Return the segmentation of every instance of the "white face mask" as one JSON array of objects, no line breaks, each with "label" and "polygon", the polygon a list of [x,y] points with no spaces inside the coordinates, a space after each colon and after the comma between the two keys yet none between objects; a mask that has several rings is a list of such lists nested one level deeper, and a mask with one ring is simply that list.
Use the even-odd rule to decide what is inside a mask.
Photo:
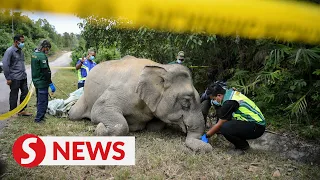
[{"label": "white face mask", "polygon": [[221,102],[220,104],[217,100],[211,100],[211,103],[212,105],[221,106]]},{"label": "white face mask", "polygon": [[182,61],[178,59],[177,61],[180,65],[182,62]]}]

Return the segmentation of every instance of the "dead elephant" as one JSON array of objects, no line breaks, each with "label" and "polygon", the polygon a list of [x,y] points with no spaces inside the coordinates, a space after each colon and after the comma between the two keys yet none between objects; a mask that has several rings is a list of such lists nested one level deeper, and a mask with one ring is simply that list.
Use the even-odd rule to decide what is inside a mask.
[{"label": "dead elephant", "polygon": [[[204,118],[201,111],[199,94],[193,85],[191,74],[188,68],[182,65],[176,64],[170,64],[166,65],[157,63],[147,59],[141,59],[131,56],[127,56],[119,60],[112,60],[101,63],[94,67],[89,73],[84,86],[84,93],[76,103],[69,111],[69,118],[72,120],[79,120],[83,118],[89,118],[94,123],[98,124],[94,133],[99,136],[116,136],[127,135],[129,131],[135,131],[150,127],[164,127],[164,123],[177,125],[187,134],[186,141],[186,145],[194,151],[203,151],[207,152],[212,150],[212,146],[200,140],[201,135],[204,133],[205,127]],[[155,117],[162,120],[158,122],[150,121]]]}]

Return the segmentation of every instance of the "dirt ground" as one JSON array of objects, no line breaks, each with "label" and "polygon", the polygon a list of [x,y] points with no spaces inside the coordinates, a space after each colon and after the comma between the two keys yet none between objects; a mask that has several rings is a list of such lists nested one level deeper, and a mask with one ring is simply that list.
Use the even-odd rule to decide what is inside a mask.
[{"label": "dirt ground", "polygon": [[[11,119],[0,135],[0,157],[6,161],[7,165],[6,173],[3,175],[3,179],[122,179],[199,179],[203,180],[208,179],[295,179],[320,179],[320,167],[316,165],[305,164],[286,159],[272,152],[268,152],[254,149],[242,156],[232,156],[226,153],[231,146],[222,136],[216,136],[210,139],[210,143],[213,145],[214,149],[211,153],[203,154],[193,152],[186,148],[184,143],[185,139],[185,134],[172,129],[167,129],[162,132],[151,132],[143,131],[128,134],[136,138],[136,166],[40,166],[30,169],[19,166],[14,160],[12,156],[12,146],[15,140],[20,136],[27,133],[32,133],[41,136],[92,136],[94,131],[95,127],[90,121],[82,121],[74,122],[66,119],[49,116],[45,124],[35,124],[32,117],[20,117],[15,119]],[[58,88],[55,97],[66,99],[66,94],[76,90],[76,73],[72,71],[60,71],[55,75],[54,80]],[[28,108],[28,110],[35,113],[35,96],[33,96]]]}]

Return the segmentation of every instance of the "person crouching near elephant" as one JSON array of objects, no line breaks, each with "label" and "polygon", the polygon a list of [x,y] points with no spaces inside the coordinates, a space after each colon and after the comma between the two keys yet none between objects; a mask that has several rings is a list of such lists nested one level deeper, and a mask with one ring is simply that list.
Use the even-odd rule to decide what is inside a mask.
[{"label": "person crouching near elephant", "polygon": [[260,137],[264,134],[265,130],[266,122],[264,117],[262,113],[255,103],[241,93],[232,89],[225,89],[218,83],[213,86],[208,86],[207,93],[214,102],[214,104],[221,106],[218,122],[207,132],[202,136],[202,141],[208,142],[208,139],[218,132],[219,132],[230,142],[236,147],[231,150],[227,153],[232,154],[241,155],[245,153],[250,147],[246,140],[251,139],[255,139]]},{"label": "person crouching near elephant", "polygon": [[48,61],[47,55],[51,47],[51,43],[47,40],[42,40],[37,48],[32,55],[31,63],[32,79],[34,85],[36,89],[37,103],[37,114],[35,118],[35,122],[37,123],[41,123],[45,121],[45,115],[47,110],[48,104],[48,98],[49,94],[48,90],[49,86],[54,94],[55,90],[55,87],[51,80],[51,72]]},{"label": "person crouching near elephant", "polygon": [[[214,101],[210,99],[209,95],[207,93],[208,89],[208,87],[202,95],[201,94],[200,100],[202,113],[204,117],[206,126],[206,128],[211,128],[212,126],[212,122],[207,120],[208,118],[209,111],[212,106],[213,106],[215,110],[215,114],[214,119],[215,117],[217,123],[219,119],[217,118],[219,115],[219,114],[221,107],[219,104],[214,104]],[[225,89],[227,89],[227,85],[225,81],[216,81],[212,84],[209,85],[212,85],[219,84]]]}]

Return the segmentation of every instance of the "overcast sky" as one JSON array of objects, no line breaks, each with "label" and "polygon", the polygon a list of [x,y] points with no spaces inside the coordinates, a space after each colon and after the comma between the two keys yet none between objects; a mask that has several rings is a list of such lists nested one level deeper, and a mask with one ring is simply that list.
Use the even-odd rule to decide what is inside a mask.
[{"label": "overcast sky", "polygon": [[27,15],[30,19],[37,20],[40,18],[43,19],[47,19],[47,20],[51,25],[55,26],[56,31],[61,34],[62,34],[65,32],[71,33],[72,32],[76,34],[80,34],[80,30],[77,24],[82,21],[78,18],[78,17],[70,15],[58,14],[51,13],[33,12],[25,11],[21,14]]}]

